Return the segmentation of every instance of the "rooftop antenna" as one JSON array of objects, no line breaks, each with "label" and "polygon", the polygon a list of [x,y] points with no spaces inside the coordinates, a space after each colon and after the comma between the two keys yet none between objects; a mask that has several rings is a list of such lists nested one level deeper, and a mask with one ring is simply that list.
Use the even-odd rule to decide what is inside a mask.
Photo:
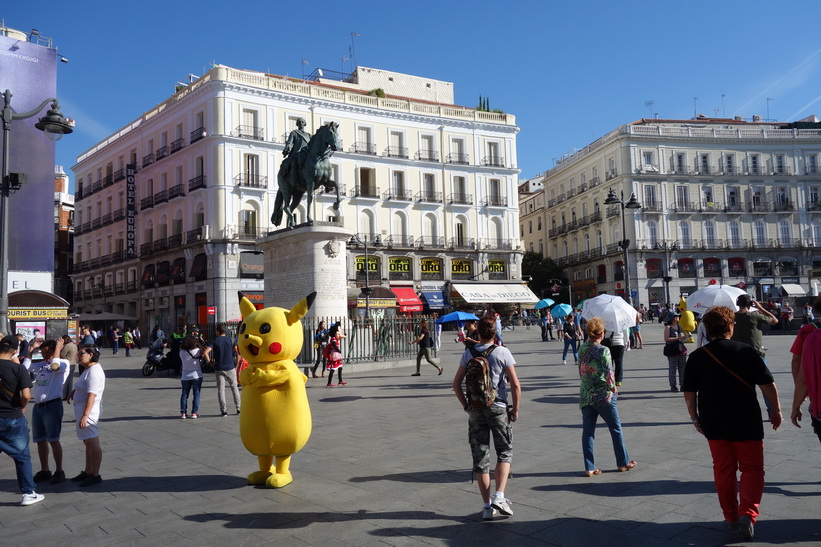
[{"label": "rooftop antenna", "polygon": [[646,100],[644,103],[645,106],[649,108],[651,118],[653,115],[654,100]]},{"label": "rooftop antenna", "polygon": [[725,103],[724,100],[726,95],[722,93],[721,95],[722,111],[722,117],[726,117]]},{"label": "rooftop antenna", "polygon": [[307,60],[303,58],[301,59],[302,69],[302,79],[305,80],[305,66],[310,64],[309,63],[308,60]]},{"label": "rooftop antenna", "polygon": [[767,99],[766,97],[767,109],[767,121],[771,121],[770,118],[770,102],[776,99],[769,97]]},{"label": "rooftop antenna", "polygon": [[697,117],[697,105],[698,97],[693,97],[694,107],[694,114],[693,119],[696,119]]},{"label": "rooftop antenna", "polygon": [[346,62],[350,60],[350,57],[346,56],[342,56],[341,59],[341,71],[343,75],[345,73],[345,69],[344,67]]},{"label": "rooftop antenna", "polygon": [[357,59],[356,61],[355,46],[354,37],[360,37],[363,35],[355,32],[351,32],[351,56],[354,67],[355,70],[358,66]]}]

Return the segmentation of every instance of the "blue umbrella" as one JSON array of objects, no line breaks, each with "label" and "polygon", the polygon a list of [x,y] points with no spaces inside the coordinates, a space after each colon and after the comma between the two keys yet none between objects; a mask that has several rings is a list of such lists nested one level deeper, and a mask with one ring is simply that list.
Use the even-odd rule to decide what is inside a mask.
[{"label": "blue umbrella", "polygon": [[480,318],[472,314],[466,312],[456,311],[445,315],[436,320],[437,324],[456,321],[477,320]]},{"label": "blue umbrella", "polygon": [[571,306],[567,304],[558,304],[551,309],[551,316],[558,318],[562,318],[570,314],[574,310]]},{"label": "blue umbrella", "polygon": [[555,303],[552,299],[546,298],[541,300],[534,306],[534,309],[538,310],[549,307]]}]

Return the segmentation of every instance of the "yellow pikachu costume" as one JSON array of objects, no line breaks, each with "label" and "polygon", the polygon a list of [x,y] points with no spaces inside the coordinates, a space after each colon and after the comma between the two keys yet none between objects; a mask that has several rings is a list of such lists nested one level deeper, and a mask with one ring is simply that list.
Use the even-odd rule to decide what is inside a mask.
[{"label": "yellow pikachu costume", "polygon": [[685,334],[690,334],[689,338],[684,342],[690,343],[694,343],[694,338],[690,333],[694,332],[697,326],[695,322],[695,318],[692,311],[687,310],[687,305],[686,298],[682,296],[679,303],[679,308],[681,312],[681,318],[679,324]]},{"label": "yellow pikachu costume", "polygon": [[247,450],[258,457],[260,470],[247,476],[248,483],[252,485],[264,484],[272,488],[279,488],[291,483],[293,479],[289,469],[291,455],[304,447],[311,434],[312,422],[305,385],[307,377],[299,371],[293,359],[300,353],[303,343],[303,332],[300,320],[305,316],[316,296],[315,291],[299,302],[290,310],[282,308],[266,308],[258,311],[240,291],[240,309],[244,320],[239,329],[237,343],[240,354],[250,363],[240,375],[242,390],[242,412],[240,416],[240,436]]}]

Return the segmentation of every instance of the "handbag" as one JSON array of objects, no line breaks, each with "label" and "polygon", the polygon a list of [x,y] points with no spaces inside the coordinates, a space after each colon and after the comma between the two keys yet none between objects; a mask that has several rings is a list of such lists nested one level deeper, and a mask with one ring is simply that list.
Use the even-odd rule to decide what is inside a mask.
[{"label": "handbag", "polygon": [[671,357],[678,356],[686,352],[686,347],[682,341],[666,342],[663,351],[664,356]]},{"label": "handbag", "polygon": [[342,356],[341,352],[336,351],[332,351],[330,354],[330,361],[340,361],[342,360]]}]

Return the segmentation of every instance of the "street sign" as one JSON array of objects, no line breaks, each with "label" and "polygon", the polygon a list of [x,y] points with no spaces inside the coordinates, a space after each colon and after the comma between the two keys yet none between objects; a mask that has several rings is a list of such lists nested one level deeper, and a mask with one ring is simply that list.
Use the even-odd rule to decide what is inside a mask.
[{"label": "street sign", "polygon": [[637,298],[638,296],[638,291],[636,290],[631,290],[631,297],[633,298]]},{"label": "street sign", "polygon": [[216,314],[216,307],[214,306],[209,306],[207,309],[207,314],[211,316],[217,315]]},{"label": "street sign", "polygon": [[551,287],[551,291],[555,292],[559,291],[559,286],[555,284],[554,283]]}]

